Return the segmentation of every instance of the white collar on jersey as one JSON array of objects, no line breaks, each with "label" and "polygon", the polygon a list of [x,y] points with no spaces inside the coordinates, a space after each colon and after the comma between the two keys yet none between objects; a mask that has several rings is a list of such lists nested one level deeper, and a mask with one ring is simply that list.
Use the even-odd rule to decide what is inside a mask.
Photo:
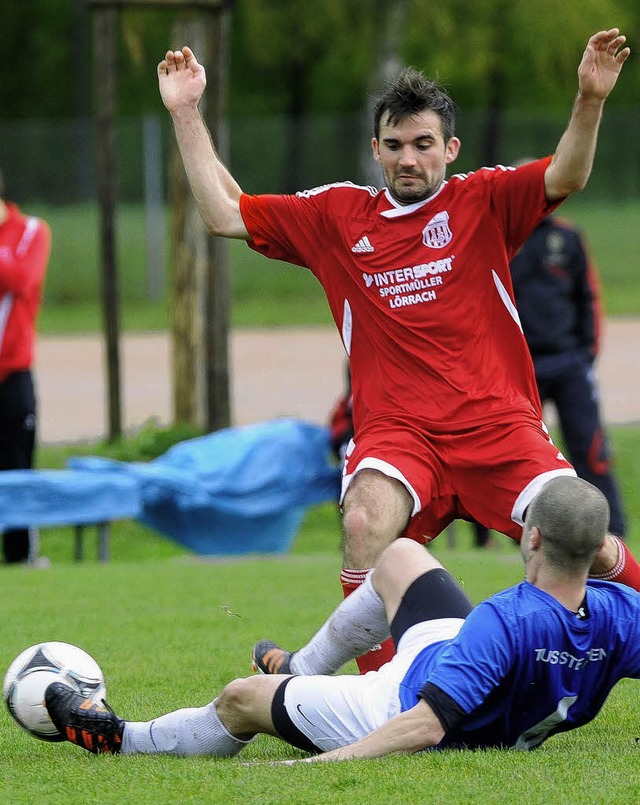
[{"label": "white collar on jersey", "polygon": [[386,186],[384,190],[387,200],[393,205],[393,209],[381,211],[381,215],[388,218],[394,218],[409,214],[419,209],[433,200],[443,189],[448,183],[444,180],[436,192],[426,199],[409,205],[402,205],[393,198],[393,197]]}]

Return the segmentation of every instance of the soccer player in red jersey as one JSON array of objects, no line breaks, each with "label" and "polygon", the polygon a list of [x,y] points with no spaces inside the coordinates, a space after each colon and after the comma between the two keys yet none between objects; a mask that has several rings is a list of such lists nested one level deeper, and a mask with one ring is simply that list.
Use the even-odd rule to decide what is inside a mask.
[{"label": "soccer player in red jersey", "polygon": [[[514,301],[508,262],[535,227],[571,193],[584,189],[591,171],[603,107],[630,52],[618,28],[595,33],[588,42],[578,70],[578,92],[568,124],[553,155],[517,168],[497,166],[445,179],[447,168],[458,156],[454,104],[441,87],[411,68],[402,71],[379,100],[374,115],[373,157],[381,166],[386,187],[382,190],[341,182],[289,195],[246,195],[219,159],[198,108],[206,83],[205,71],[189,48],[168,52],[158,66],[160,93],[172,119],[185,169],[202,218],[212,235],[243,239],[262,254],[309,268],[322,284],[348,356],[352,380],[354,437],[345,457],[342,496],[344,561],[341,579],[346,594],[358,589],[353,605],[363,607],[365,633],[389,635],[383,611],[367,604],[364,582],[384,547],[402,534],[427,543],[455,518],[468,517],[519,541],[527,505],[550,478],[576,473],[551,441],[544,426],[532,363]],[[323,629],[295,656],[266,640],[254,647],[254,662],[262,672],[324,673],[325,646],[336,636]],[[609,535],[592,566],[592,576],[623,582],[640,590],[640,567],[621,540]],[[378,667],[394,649],[388,645],[360,662],[361,670]]]},{"label": "soccer player in red jersey", "polygon": [[[40,218],[24,214],[16,204],[5,198],[4,177],[0,171],[0,471],[30,469],[33,465],[36,441],[37,403],[33,371],[37,320],[51,248],[51,232],[48,224]],[[47,562],[37,555],[38,543],[37,531],[26,528],[12,529],[1,532],[3,559],[7,564]]]}]

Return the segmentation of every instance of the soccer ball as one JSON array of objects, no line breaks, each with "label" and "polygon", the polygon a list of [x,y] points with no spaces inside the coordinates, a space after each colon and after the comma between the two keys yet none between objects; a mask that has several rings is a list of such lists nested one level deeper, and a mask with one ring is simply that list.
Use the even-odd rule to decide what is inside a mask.
[{"label": "soccer ball", "polygon": [[35,737],[47,741],[61,741],[65,739],[57,730],[50,718],[44,703],[45,690],[54,681],[65,683],[96,703],[107,696],[103,673],[98,664],[88,653],[76,646],[64,642],[50,641],[34,645],[21,652],[8,668],[3,681],[3,697],[11,715],[18,725]]}]

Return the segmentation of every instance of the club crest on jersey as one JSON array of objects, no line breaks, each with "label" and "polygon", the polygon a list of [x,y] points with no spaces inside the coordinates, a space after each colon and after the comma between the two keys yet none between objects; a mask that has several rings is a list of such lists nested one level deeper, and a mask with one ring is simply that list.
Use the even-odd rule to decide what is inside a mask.
[{"label": "club crest on jersey", "polygon": [[424,245],[430,248],[435,248],[439,249],[448,245],[451,241],[453,236],[449,226],[449,215],[445,210],[434,216],[427,224],[422,232],[423,240]]}]

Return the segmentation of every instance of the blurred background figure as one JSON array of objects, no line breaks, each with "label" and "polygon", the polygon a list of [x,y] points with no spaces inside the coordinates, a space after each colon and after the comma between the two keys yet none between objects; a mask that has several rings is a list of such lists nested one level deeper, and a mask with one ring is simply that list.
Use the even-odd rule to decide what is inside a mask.
[{"label": "blurred background figure", "polygon": [[[0,171],[0,470],[29,469],[33,466],[36,432],[36,400],[32,370],[36,325],[51,246],[51,236],[49,226],[39,218],[24,215],[17,205],[5,200],[4,178]],[[28,529],[6,530],[3,534],[3,555],[6,563],[24,562],[37,559],[37,533],[30,534]]]},{"label": "blurred background figure", "polygon": [[345,391],[339,398],[330,412],[328,422],[330,430],[331,448],[340,465],[343,463],[348,445],[354,434],[352,403],[351,378],[348,363],[345,361]]},{"label": "blurred background figure", "polygon": [[610,445],[601,419],[599,390],[593,364],[598,354],[602,314],[597,273],[584,238],[578,230],[564,219],[550,216],[537,227],[510,263],[516,301],[524,333],[533,359],[537,383],[542,402],[551,401],[555,406],[566,451],[579,476],[596,486],[606,496],[610,509],[610,531],[623,539],[626,531],[626,521],[620,492],[612,471]]}]

